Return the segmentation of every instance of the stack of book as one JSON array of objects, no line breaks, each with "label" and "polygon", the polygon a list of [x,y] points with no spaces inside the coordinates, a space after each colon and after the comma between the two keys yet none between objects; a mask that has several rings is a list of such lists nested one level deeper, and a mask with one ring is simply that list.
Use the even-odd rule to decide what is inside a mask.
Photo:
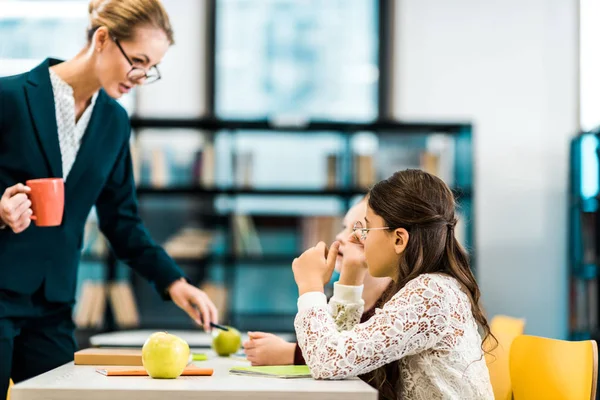
[{"label": "stack of book", "polygon": [[213,237],[211,232],[199,228],[185,227],[167,240],[164,245],[164,249],[171,257],[181,259],[196,259],[204,257],[210,254]]}]

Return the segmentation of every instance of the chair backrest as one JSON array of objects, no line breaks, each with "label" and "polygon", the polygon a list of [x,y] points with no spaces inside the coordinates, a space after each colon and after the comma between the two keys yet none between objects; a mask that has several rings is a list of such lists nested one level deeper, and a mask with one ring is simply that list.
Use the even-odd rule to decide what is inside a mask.
[{"label": "chair backrest", "polygon": [[597,343],[593,340],[573,342],[525,335],[516,337],[511,347],[509,363],[514,399],[519,400],[555,399],[560,400],[594,400],[596,395],[596,387],[598,371]]},{"label": "chair backrest", "polygon": [[9,380],[9,388],[8,388],[6,400],[10,400],[10,390],[13,384],[12,380],[13,379]]},{"label": "chair backrest", "polygon": [[501,315],[493,317],[490,323],[490,329],[492,333],[498,341],[497,346],[493,339],[486,342],[484,346],[486,352],[485,357],[488,368],[490,374],[490,378],[496,400],[512,400],[512,389],[510,377],[509,362],[509,353],[511,345],[515,337],[523,334],[525,325],[525,320]]}]

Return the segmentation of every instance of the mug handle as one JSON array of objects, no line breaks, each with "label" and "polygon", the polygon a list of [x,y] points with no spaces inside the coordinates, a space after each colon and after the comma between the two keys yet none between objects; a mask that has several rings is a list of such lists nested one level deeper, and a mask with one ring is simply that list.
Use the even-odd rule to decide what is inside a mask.
[{"label": "mug handle", "polygon": [[[37,217],[36,216],[32,214],[30,217],[30,220],[35,221],[37,220]],[[28,198],[29,200],[29,195]]]}]

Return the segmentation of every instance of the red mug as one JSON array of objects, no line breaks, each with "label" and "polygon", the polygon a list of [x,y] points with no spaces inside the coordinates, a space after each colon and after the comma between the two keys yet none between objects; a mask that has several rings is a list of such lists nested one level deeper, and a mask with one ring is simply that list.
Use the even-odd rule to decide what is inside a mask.
[{"label": "red mug", "polygon": [[64,210],[64,180],[61,178],[44,178],[40,179],[35,179],[26,181],[26,185],[30,188],[29,198],[32,204],[31,207],[33,213],[30,218],[34,221],[36,226],[42,227],[59,226],[62,222]]}]

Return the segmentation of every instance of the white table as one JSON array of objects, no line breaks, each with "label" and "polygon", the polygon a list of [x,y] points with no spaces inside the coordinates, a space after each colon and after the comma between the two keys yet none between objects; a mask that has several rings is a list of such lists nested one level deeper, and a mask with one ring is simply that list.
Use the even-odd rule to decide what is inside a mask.
[{"label": "white table", "polygon": [[[142,347],[147,338],[157,330],[128,330],[124,331],[119,331],[108,333],[95,335],[90,338],[90,344],[94,347]],[[199,329],[197,330],[174,330],[168,332],[180,337],[186,341],[190,347],[201,348],[210,348],[212,341],[212,335]],[[288,341],[293,341],[295,338],[293,334],[279,333],[274,333]],[[247,334],[242,332],[242,341],[247,340]]]},{"label": "white table", "polygon": [[216,399],[221,400],[238,399],[251,400],[255,399],[276,400],[377,400],[377,391],[358,379],[335,381],[319,381],[311,379],[281,379],[231,375],[228,371],[233,365],[250,365],[247,361],[217,357],[211,353],[208,361],[196,362],[195,365],[214,369],[213,377],[182,377],[172,380],[161,380],[148,377],[108,377],[95,372],[96,366],[76,366],[70,363],[12,387],[11,400],[41,400],[53,399],[76,400],[130,400],[134,399],[153,400],[163,399],[180,400]]}]

